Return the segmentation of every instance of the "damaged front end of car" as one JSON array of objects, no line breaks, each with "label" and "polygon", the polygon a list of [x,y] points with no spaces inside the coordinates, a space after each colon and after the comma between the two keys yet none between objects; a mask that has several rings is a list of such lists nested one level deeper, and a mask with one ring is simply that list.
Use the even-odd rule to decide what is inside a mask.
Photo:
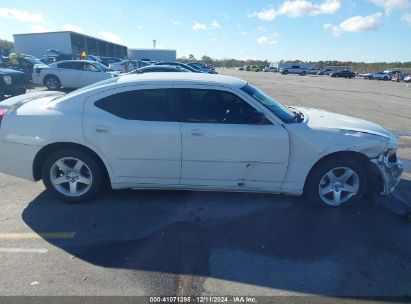
[{"label": "damaged front end of car", "polygon": [[396,150],[387,150],[376,158],[370,160],[373,165],[374,163],[374,173],[378,173],[378,177],[377,184],[375,184],[377,192],[382,195],[388,195],[394,191],[401,179],[401,175],[403,171],[403,166],[396,153]]}]

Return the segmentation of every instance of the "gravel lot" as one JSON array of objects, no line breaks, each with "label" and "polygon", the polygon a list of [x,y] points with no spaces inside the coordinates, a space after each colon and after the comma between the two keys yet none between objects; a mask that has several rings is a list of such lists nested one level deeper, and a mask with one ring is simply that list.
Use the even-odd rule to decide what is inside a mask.
[{"label": "gravel lot", "polygon": [[396,296],[403,297],[411,295],[411,224],[400,214],[408,210],[401,201],[411,202],[411,87],[405,84],[354,79],[350,80],[316,76],[301,76],[221,70],[221,73],[240,77],[258,86],[285,104],[321,108],[374,121],[395,132],[400,138],[401,148],[399,153],[407,168],[395,197],[365,201],[359,206],[342,209],[325,209],[309,206],[301,199],[279,195],[176,191],[141,191],[131,190],[106,193],[91,203],[83,205],[65,205],[46,194],[43,185],[0,174],[1,201],[3,210],[0,214],[0,295],[248,295],[301,295],[328,296],[326,303],[336,302],[335,296],[349,296],[347,302],[359,300],[364,296]]}]

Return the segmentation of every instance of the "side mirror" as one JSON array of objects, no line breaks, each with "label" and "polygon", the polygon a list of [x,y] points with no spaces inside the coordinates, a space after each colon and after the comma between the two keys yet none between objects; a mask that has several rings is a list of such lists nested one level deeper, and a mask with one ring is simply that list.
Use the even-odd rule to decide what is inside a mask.
[{"label": "side mirror", "polygon": [[263,112],[257,111],[255,111],[247,117],[246,122],[249,124],[256,124],[256,125],[260,124],[264,124],[267,120],[266,116]]}]

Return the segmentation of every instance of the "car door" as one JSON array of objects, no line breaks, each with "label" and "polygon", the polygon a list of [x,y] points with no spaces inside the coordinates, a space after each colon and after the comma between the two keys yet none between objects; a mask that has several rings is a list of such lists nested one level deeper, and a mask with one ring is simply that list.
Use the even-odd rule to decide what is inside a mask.
[{"label": "car door", "polygon": [[102,152],[108,160],[116,178],[116,183],[129,185],[131,187],[141,185],[172,185],[179,184],[181,169],[181,133],[180,124],[173,114],[169,101],[169,86],[157,86],[142,85],[138,86],[129,86],[102,92],[91,97],[85,103],[83,122],[85,139]]},{"label": "car door", "polygon": [[98,68],[92,64],[87,62],[83,62],[83,69],[81,73],[81,79],[82,85],[80,86],[86,86],[106,79],[109,78],[109,75]]},{"label": "car door", "polygon": [[79,78],[77,62],[69,61],[65,62],[57,63],[56,66],[55,72],[60,81],[62,86],[66,88],[77,88],[79,84]]},{"label": "car door", "polygon": [[198,85],[191,87],[176,87],[176,99],[181,103],[182,159],[181,185],[206,186],[221,188],[244,189],[279,189],[286,173],[289,149],[288,133],[282,126],[267,119],[264,124],[253,124],[247,121],[251,114],[258,110],[264,111],[246,101],[235,92],[227,88],[203,86]]}]

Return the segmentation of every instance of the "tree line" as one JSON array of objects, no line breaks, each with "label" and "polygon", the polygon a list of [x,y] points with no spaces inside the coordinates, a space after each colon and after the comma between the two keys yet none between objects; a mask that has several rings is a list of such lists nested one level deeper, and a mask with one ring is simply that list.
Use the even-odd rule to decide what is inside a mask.
[{"label": "tree line", "polygon": [[[282,60],[277,63],[284,64],[308,64],[320,69],[327,67],[347,67],[353,71],[358,72],[366,72],[381,71],[393,69],[407,70],[411,70],[411,61],[407,62],[379,62],[371,63],[347,61],[339,61],[335,60],[325,61],[313,61],[291,60],[286,61]],[[184,63],[191,62],[200,62],[204,64],[210,64],[216,67],[234,68],[248,65],[269,66],[270,62],[267,60],[241,60],[229,58],[219,59],[215,59],[205,55],[197,59],[192,54],[187,57],[178,58],[177,60]]]}]

